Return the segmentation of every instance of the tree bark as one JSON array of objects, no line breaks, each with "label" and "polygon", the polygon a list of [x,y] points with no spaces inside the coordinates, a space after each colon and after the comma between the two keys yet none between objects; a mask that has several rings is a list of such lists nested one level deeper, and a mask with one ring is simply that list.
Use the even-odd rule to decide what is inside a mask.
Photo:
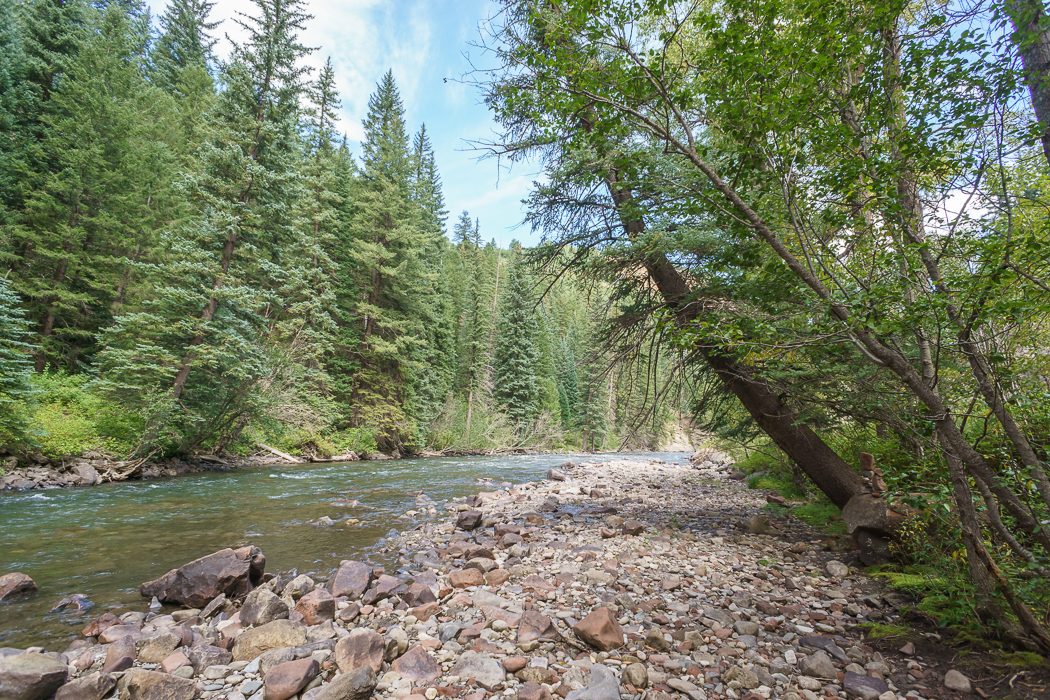
[{"label": "tree bark", "polygon": [[[798,423],[800,417],[798,411],[787,405],[779,391],[748,368],[736,362],[724,347],[698,345],[696,349],[722,382],[739,400],[758,425],[805,473],[834,504],[842,509],[853,496],[865,492],[865,484],[859,475],[809,427]],[[677,324],[683,327],[703,316],[701,305],[686,303],[690,290],[687,282],[662,253],[648,254],[644,262],[647,271],[664,300],[675,311]],[[605,174],[606,185],[618,209],[622,225],[629,238],[636,239],[644,230],[644,221],[629,217],[626,211],[632,200],[632,193],[620,180],[618,172],[611,167]]]},{"label": "tree bark", "polygon": [[1045,157],[1050,165],[1050,26],[1047,22],[1047,12],[1041,0],[1006,0],[1004,8],[1014,27],[1013,39],[1022,60],[1035,114],[1040,123],[1042,144]]}]

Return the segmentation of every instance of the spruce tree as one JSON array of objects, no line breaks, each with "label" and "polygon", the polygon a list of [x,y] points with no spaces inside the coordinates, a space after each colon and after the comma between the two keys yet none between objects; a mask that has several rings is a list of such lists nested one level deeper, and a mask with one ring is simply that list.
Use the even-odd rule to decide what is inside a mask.
[{"label": "spruce tree", "polygon": [[25,403],[33,391],[30,381],[33,366],[29,355],[33,348],[27,341],[29,336],[28,325],[17,294],[13,290],[6,278],[0,278],[0,447],[14,449],[25,439],[28,426]]},{"label": "spruce tree", "polygon": [[[540,382],[536,372],[539,359],[537,340],[539,329],[534,308],[533,281],[520,257],[510,265],[506,289],[502,302],[498,340],[496,344],[493,367],[495,376],[495,397],[511,419],[520,426],[532,421],[539,411],[540,395]],[[520,247],[514,242],[512,248],[520,255]]]},{"label": "spruce tree", "polygon": [[[163,414],[177,405],[182,417],[173,414],[180,440],[198,441],[219,431],[230,431],[264,399],[254,384],[271,369],[265,338],[273,315],[284,313],[280,293],[289,273],[289,250],[294,250],[303,232],[299,204],[301,194],[300,101],[307,71],[300,61],[310,51],[297,40],[309,16],[300,0],[255,0],[256,14],[238,19],[247,36],[220,71],[224,88],[208,117],[209,141],[198,151],[196,173],[189,174],[185,186],[197,210],[191,220],[170,230],[166,239],[171,261],[153,271],[157,292],[143,311],[122,315],[105,335],[104,377],[107,387],[148,410]],[[147,437],[157,440],[159,427]]]},{"label": "spruce tree", "polygon": [[206,71],[214,60],[213,49],[217,41],[210,34],[220,23],[207,20],[216,3],[205,0],[174,0],[166,8],[159,21],[161,31],[151,51],[151,76],[155,84],[172,94],[179,94],[185,83],[187,70]]}]

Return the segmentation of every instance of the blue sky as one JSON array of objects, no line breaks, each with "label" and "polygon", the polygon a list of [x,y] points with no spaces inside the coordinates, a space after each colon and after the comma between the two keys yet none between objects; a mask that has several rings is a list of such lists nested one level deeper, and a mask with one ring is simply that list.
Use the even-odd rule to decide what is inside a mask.
[{"label": "blue sky", "polygon": [[[385,71],[392,68],[404,102],[409,130],[414,133],[424,121],[435,149],[449,215],[449,230],[464,208],[480,220],[483,239],[495,239],[504,247],[513,237],[529,245],[537,239],[527,228],[518,226],[523,217],[521,202],[537,175],[535,167],[518,166],[500,171],[494,159],[479,161],[466,142],[490,137],[496,127],[476,90],[457,81],[471,66],[464,54],[478,62],[484,57],[468,43],[479,39],[478,25],[496,10],[495,4],[487,0],[311,0],[309,10],[314,16],[302,38],[307,45],[318,47],[307,63],[319,68],[330,55],[336,71],[343,106],[341,124],[356,154],[360,152],[361,122],[367,111],[368,97]],[[218,0],[211,18],[223,22],[215,33],[237,39],[239,27],[229,20],[237,12],[253,13],[251,0]],[[163,12],[165,0],[146,0],[155,18]],[[227,55],[229,44],[224,37],[216,49],[221,57]]]}]

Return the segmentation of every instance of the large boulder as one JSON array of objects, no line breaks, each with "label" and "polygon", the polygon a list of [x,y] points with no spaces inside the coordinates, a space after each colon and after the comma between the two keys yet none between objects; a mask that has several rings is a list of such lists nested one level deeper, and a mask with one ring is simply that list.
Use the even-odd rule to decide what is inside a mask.
[{"label": "large boulder", "polygon": [[257,547],[246,547],[235,550],[228,548],[198,559],[170,571],[157,579],[141,584],[140,592],[143,597],[156,597],[162,602],[201,608],[221,593],[230,598],[244,596],[261,582],[266,559]]},{"label": "large boulder", "polygon": [[308,625],[318,625],[334,619],[336,608],[335,598],[325,589],[320,587],[302,596],[296,604],[295,610],[303,615],[303,621]]},{"label": "large boulder", "polygon": [[346,637],[339,640],[335,647],[333,655],[336,663],[341,673],[350,673],[363,666],[367,665],[371,667],[374,673],[378,673],[383,662],[385,643],[383,637],[374,631],[363,628],[356,628]]},{"label": "large boulder", "polygon": [[366,700],[371,697],[378,681],[375,673],[370,666],[366,665],[353,672],[337,675],[330,683],[323,685],[312,700]]},{"label": "large boulder", "polygon": [[121,680],[119,686],[123,689],[119,696],[131,700],[193,700],[197,694],[197,685],[195,681],[168,674],[145,670],[136,668],[129,671]]},{"label": "large boulder", "polygon": [[869,494],[860,494],[851,498],[842,511],[842,517],[851,535],[862,529],[884,537],[892,537],[900,528],[908,516],[905,505],[896,503],[891,506],[884,497],[877,498]]},{"label": "large boulder", "polygon": [[23,653],[11,656],[0,657],[0,697],[4,700],[41,700],[52,695],[65,683],[68,671],[67,665],[49,656],[38,653]]},{"label": "large boulder", "polygon": [[319,674],[320,670],[318,662],[311,657],[279,664],[269,669],[265,676],[264,693],[264,700],[286,700],[299,692]]},{"label": "large boulder", "polygon": [[604,607],[599,607],[574,626],[572,631],[583,641],[603,651],[610,651],[624,645],[624,637],[622,629],[609,609]]},{"label": "large boulder", "polygon": [[261,626],[244,631],[237,637],[233,652],[233,661],[251,661],[267,651],[284,647],[299,647],[306,643],[306,628],[302,624],[286,620],[277,620]]},{"label": "large boulder", "polygon": [[373,579],[373,571],[371,566],[359,561],[347,561],[342,563],[340,567],[327,583],[327,589],[332,596],[337,597],[344,596],[351,600],[355,600],[361,597],[369,588]]},{"label": "large boulder", "polygon": [[112,675],[97,672],[73,680],[60,687],[55,696],[55,700],[100,700],[116,685],[116,680]]},{"label": "large boulder", "polygon": [[174,652],[183,642],[182,635],[174,633],[168,629],[159,629],[134,641],[136,658],[143,663],[160,663]]},{"label": "large boulder", "polygon": [[245,599],[241,610],[239,620],[244,626],[261,626],[279,619],[287,619],[289,615],[288,605],[279,597],[271,591],[265,588],[261,588],[252,591]]},{"label": "large boulder", "polygon": [[0,601],[21,594],[35,593],[38,588],[33,579],[26,575],[19,572],[13,572],[0,576]]}]

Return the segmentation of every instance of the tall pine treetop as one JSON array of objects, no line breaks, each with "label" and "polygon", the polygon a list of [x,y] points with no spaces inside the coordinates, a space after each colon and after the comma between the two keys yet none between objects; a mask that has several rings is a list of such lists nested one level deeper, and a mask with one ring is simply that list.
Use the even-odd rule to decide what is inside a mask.
[{"label": "tall pine treetop", "polygon": [[372,179],[382,178],[401,186],[407,186],[411,178],[409,155],[409,143],[405,125],[404,108],[392,71],[388,70],[369,99],[369,111],[364,121],[365,139],[362,145],[362,154],[365,176]]},{"label": "tall pine treetop", "polygon": [[180,74],[184,69],[194,66],[206,68],[213,59],[213,47],[218,41],[209,34],[218,26],[219,22],[208,22],[208,16],[216,3],[205,0],[173,0],[159,20],[161,33],[154,47],[152,56],[154,81],[161,87],[173,93],[179,82]]},{"label": "tall pine treetop", "polygon": [[255,89],[258,94],[258,108],[261,114],[267,108],[273,94],[280,103],[296,102],[304,88],[303,82],[311,69],[300,64],[300,59],[315,50],[299,42],[299,33],[305,30],[305,22],[314,17],[305,10],[306,4],[303,0],[252,0],[259,10],[254,16],[238,12],[237,24],[248,33],[247,40],[234,46],[233,61],[246,64],[250,73],[256,81]]}]

